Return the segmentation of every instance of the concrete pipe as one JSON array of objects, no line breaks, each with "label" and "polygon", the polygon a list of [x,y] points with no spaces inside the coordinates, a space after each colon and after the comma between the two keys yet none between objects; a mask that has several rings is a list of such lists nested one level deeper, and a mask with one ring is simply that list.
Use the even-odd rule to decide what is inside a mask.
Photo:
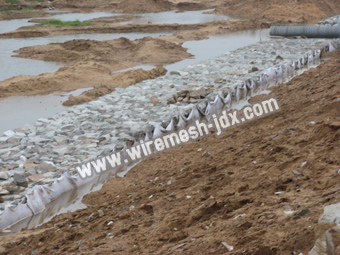
[{"label": "concrete pipe", "polygon": [[340,26],[287,26],[271,26],[270,31],[270,35],[273,36],[282,36],[286,37],[303,36],[309,38],[340,38]]}]

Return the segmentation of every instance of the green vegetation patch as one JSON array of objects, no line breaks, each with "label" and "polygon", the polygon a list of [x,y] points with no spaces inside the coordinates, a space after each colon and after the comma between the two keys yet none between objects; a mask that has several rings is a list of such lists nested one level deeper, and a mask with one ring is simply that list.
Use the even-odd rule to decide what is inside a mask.
[{"label": "green vegetation patch", "polygon": [[21,4],[20,0],[6,0],[6,2],[12,5],[21,5]]},{"label": "green vegetation patch", "polygon": [[58,19],[49,19],[49,20],[39,23],[38,26],[47,25],[54,25],[58,27],[63,26],[76,26],[85,25],[89,25],[92,23],[88,21],[81,21],[77,20],[73,21],[62,21]]}]

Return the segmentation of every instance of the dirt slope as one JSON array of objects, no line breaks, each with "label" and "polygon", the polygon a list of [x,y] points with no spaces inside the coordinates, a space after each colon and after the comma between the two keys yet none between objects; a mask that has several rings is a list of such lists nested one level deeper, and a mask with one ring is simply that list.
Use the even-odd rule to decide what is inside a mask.
[{"label": "dirt slope", "polygon": [[[1,254],[86,254],[107,254],[115,252],[121,254],[224,254],[228,251],[220,242],[225,242],[234,246],[234,250],[227,254],[292,254],[292,252],[307,254],[316,239],[317,221],[323,210],[323,206],[340,201],[340,174],[337,173],[340,167],[340,77],[339,73],[340,53],[335,51],[330,60],[319,67],[306,72],[285,85],[274,88],[271,95],[277,98],[281,106],[281,111],[272,115],[234,128],[226,132],[219,139],[212,136],[148,158],[131,170],[125,179],[112,179],[105,184],[102,190],[86,196],[84,200],[89,208],[57,217],[37,230],[27,230],[21,233],[4,237],[1,241],[6,250]],[[256,96],[252,101],[257,101],[268,96]],[[298,211],[293,214],[284,214],[288,210]],[[337,244],[337,255],[340,251],[340,243]],[[98,210],[102,210],[105,215],[100,215]],[[302,162],[307,162],[305,166],[301,167]]]},{"label": "dirt slope", "polygon": [[292,22],[297,23],[314,23],[324,18],[335,15],[338,15],[340,11],[340,0],[305,0],[301,1],[293,0],[284,1],[276,0],[247,0],[243,1],[233,0],[227,0],[225,1],[218,1],[214,2],[218,12],[238,17],[247,18],[265,19],[269,22],[278,23],[288,23]]},{"label": "dirt slope", "polygon": [[159,12],[162,11],[167,11],[172,9],[176,6],[170,2],[166,0],[141,0],[137,1],[133,0],[123,0],[125,1],[121,1],[117,6],[117,9],[123,12],[134,13]]}]

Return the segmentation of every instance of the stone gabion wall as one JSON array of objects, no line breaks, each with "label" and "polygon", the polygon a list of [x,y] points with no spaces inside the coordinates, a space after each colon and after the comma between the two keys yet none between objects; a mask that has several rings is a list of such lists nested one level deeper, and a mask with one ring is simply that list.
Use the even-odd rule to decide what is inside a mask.
[{"label": "stone gabion wall", "polygon": [[[249,97],[260,93],[264,91],[269,87],[284,83],[308,68],[319,64],[322,52],[328,52],[339,48],[339,40],[332,41],[322,40],[316,43],[313,50],[310,50],[297,59],[290,61],[283,61],[282,64],[275,66],[275,61],[272,61],[274,66],[252,73],[251,71],[247,74],[234,74],[229,80],[226,76],[224,84],[232,83],[236,86],[221,86],[207,97],[214,100],[207,100],[198,102],[194,104],[187,104],[181,107],[185,114],[178,114],[172,118],[168,115],[168,121],[160,123],[164,117],[160,107],[155,109],[159,114],[154,122],[146,120],[148,128],[141,131],[139,126],[135,127],[136,123],[131,120],[129,114],[124,115],[125,108],[119,109],[122,113],[126,123],[130,125],[130,132],[123,132],[123,136],[120,136],[119,145],[115,147],[115,150],[125,150],[128,145],[122,142],[129,140],[129,147],[141,139],[148,140],[152,138],[156,138],[184,127],[194,121],[200,119],[204,119],[209,120],[213,114],[218,114],[225,109],[232,109],[238,105],[247,101]],[[84,185],[95,180],[99,176],[94,174],[91,178],[81,179],[77,173],[65,172],[58,178],[54,178],[50,183],[43,185],[38,185],[30,190],[26,188],[23,199],[19,200],[16,206],[7,206],[0,213],[0,229],[3,229],[23,219],[39,213],[45,209],[45,205],[59,197],[64,193],[71,190]],[[103,97],[102,99],[77,107],[71,109],[76,112],[81,107],[86,108],[84,112],[91,106],[97,106],[99,113],[103,107],[110,108],[110,106],[101,103],[109,97]],[[195,72],[192,67],[188,67],[188,69],[172,75],[178,76],[183,79],[191,71]],[[282,40],[281,42],[291,46],[292,51],[296,46],[294,43],[299,43],[302,41],[292,41]],[[102,155],[112,152],[112,140],[109,139],[110,146],[102,150]],[[123,94],[128,103],[129,98],[127,95],[133,89],[131,85]],[[163,78],[156,81],[147,81],[157,85],[162,83]],[[86,163],[81,161],[84,157],[76,162],[71,161],[67,164]],[[94,125],[85,119],[81,124],[88,125]],[[61,126],[65,130],[71,128],[72,124]],[[240,55],[236,57],[244,56],[244,49],[239,49]],[[262,46],[267,48],[274,43],[268,40],[267,45]],[[62,155],[66,147],[61,147],[58,152]],[[169,97],[168,93],[167,95],[162,95],[164,100]],[[62,119],[65,113],[61,113],[58,118]],[[91,141],[91,134],[85,137]],[[233,64],[234,59],[232,58],[228,64]],[[227,57],[236,53],[226,53]],[[100,123],[102,116],[98,116],[98,122]],[[113,116],[103,116],[109,120]],[[167,111],[173,114],[177,110]],[[39,125],[46,120],[39,120]],[[144,118],[139,114],[137,118]],[[99,156],[96,153],[92,158]],[[168,109],[173,109],[169,104]],[[78,140],[82,135],[77,135]],[[249,57],[245,60],[249,63]],[[144,82],[142,88],[146,88]],[[248,46],[248,50],[253,49]],[[145,95],[140,95],[140,97],[145,97]],[[55,119],[54,123],[60,119]],[[120,132],[118,128],[115,132]],[[152,113],[149,118],[153,117]],[[114,129],[115,125],[110,128]],[[244,77],[243,81],[240,77]]]}]

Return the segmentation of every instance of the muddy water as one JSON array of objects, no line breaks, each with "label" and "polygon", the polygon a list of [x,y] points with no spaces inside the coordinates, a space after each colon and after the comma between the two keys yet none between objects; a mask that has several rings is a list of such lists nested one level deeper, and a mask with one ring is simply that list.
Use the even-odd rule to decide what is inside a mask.
[{"label": "muddy water", "polygon": [[170,11],[166,12],[154,13],[138,14],[139,18],[130,21],[122,22],[118,23],[121,24],[144,23],[167,24],[192,24],[205,22],[209,22],[223,20],[232,19],[231,17],[224,15],[209,14],[205,14],[205,12],[213,10],[205,10],[203,11],[190,11],[182,12]]},{"label": "muddy water", "polygon": [[232,33],[227,34],[210,36],[209,39],[196,41],[190,41],[183,43],[182,47],[188,48],[188,52],[195,56],[193,59],[186,59],[176,63],[164,66],[169,71],[179,70],[188,66],[189,65],[193,65],[218,56],[230,51],[253,44],[262,40],[267,40],[269,37],[269,29],[263,30],[250,30]]},{"label": "muddy water", "polygon": [[29,124],[34,123],[34,121],[40,118],[47,118],[64,110],[68,109],[61,104],[71,95],[75,96],[79,95],[84,91],[91,89],[90,87],[85,89],[80,89],[73,91],[69,93],[65,92],[61,93],[55,93],[47,95],[33,96],[19,96],[0,99],[0,131],[1,135],[4,131],[17,127],[23,127],[26,123]]}]

